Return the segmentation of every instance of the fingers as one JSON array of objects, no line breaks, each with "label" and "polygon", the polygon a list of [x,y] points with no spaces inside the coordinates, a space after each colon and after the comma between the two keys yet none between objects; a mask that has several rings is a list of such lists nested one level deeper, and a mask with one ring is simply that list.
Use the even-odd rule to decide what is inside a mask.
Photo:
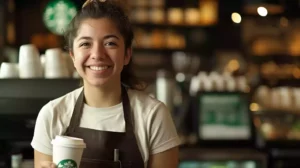
[{"label": "fingers", "polygon": [[45,161],[41,162],[41,167],[44,168],[56,168],[55,164],[52,162],[48,161]]}]

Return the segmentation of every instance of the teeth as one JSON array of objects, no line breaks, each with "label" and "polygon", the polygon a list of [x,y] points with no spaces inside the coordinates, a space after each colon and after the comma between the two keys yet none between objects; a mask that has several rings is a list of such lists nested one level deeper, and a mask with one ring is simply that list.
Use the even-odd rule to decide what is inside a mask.
[{"label": "teeth", "polygon": [[90,69],[98,71],[107,69],[109,67],[107,66],[90,66]]}]

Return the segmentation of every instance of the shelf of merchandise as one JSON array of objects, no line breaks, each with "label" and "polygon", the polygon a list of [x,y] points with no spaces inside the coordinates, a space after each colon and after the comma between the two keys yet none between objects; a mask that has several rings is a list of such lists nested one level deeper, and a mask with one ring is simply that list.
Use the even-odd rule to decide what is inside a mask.
[{"label": "shelf of merchandise", "polygon": [[282,86],[295,87],[300,87],[300,79],[292,78],[278,78],[278,76],[262,76],[261,79],[261,85],[266,85],[270,87],[278,87]]},{"label": "shelf of merchandise", "polygon": [[199,53],[204,51],[199,48],[150,48],[134,47],[133,50],[134,52],[138,52],[155,53],[159,53],[170,54],[174,52],[186,52]]},{"label": "shelf of merchandise", "polygon": [[208,25],[192,24],[187,24],[183,23],[179,24],[161,23],[142,22],[141,22],[134,22],[133,25],[134,27],[151,28],[169,29],[196,29],[212,29],[216,28],[217,25],[215,24]]},{"label": "shelf of merchandise", "polygon": [[266,55],[262,56],[254,55],[250,57],[252,58],[250,58],[252,62],[257,64],[261,64],[272,61],[278,64],[294,64],[296,62],[300,62],[300,56],[295,56],[280,54],[276,55]]},{"label": "shelf of merchandise", "polygon": [[255,112],[252,112],[253,115],[258,116],[263,116],[270,117],[274,116],[275,117],[292,116],[299,118],[300,118],[300,110],[288,109],[265,109],[263,110],[259,110]]}]

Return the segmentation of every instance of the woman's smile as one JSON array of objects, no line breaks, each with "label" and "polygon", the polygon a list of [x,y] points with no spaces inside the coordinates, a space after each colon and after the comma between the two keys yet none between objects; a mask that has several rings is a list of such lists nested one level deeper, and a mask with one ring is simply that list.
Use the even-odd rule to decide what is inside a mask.
[{"label": "woman's smile", "polygon": [[87,71],[91,73],[94,77],[95,74],[97,77],[104,77],[108,76],[112,73],[113,69],[113,66],[104,65],[98,66],[95,65],[91,66],[87,66]]},{"label": "woman's smile", "polygon": [[105,70],[109,68],[109,66],[89,66],[89,68],[96,71],[100,71]]}]

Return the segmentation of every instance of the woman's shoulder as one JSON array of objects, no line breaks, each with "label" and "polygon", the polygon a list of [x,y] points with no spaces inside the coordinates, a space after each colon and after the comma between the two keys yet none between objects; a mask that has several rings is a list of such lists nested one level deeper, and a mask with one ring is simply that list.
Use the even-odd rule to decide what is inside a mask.
[{"label": "woman's shoulder", "polygon": [[74,90],[65,94],[66,95],[61,96],[50,101],[42,108],[42,111],[46,111],[51,112],[56,114],[51,114],[53,115],[57,115],[56,113],[63,114],[68,113],[73,110],[74,107],[77,99],[82,90],[82,87],[79,88]]},{"label": "woman's shoulder", "polygon": [[160,101],[151,95],[144,91],[140,91],[131,89],[127,91],[129,92],[128,93],[131,105],[134,109],[141,110],[146,111],[144,112],[149,112],[153,110],[155,108],[164,108],[165,104]]}]

